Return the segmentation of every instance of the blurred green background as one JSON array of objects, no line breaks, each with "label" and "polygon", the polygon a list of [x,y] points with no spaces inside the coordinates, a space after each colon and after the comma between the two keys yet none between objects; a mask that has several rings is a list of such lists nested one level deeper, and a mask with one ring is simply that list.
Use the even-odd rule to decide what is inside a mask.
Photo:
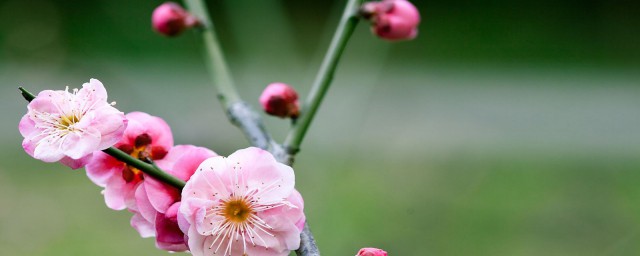
[{"label": "blurred green background", "polygon": [[[423,19],[417,40],[392,44],[371,36],[365,22],[358,27],[341,64],[334,83],[304,143],[296,163],[297,187],[305,197],[307,217],[323,255],[354,255],[359,248],[369,246],[384,248],[392,255],[640,255],[640,1],[596,1],[544,0],[524,2],[503,0],[446,2],[415,0]],[[21,148],[17,124],[27,107],[15,88],[22,85],[32,91],[78,87],[91,78],[100,78],[121,111],[144,111],[164,118],[172,127],[177,143],[206,146],[225,156],[248,145],[241,133],[226,121],[203,65],[201,40],[193,31],[173,40],[156,35],[150,29],[150,12],[163,1],[100,0],[96,1],[1,0],[0,5],[0,101],[3,120],[0,124],[0,247],[3,255],[168,255],[154,248],[153,239],[141,239],[129,225],[130,213],[107,210],[99,189],[86,178],[83,170],[71,171],[59,164],[48,164],[29,158]],[[287,82],[306,95],[345,1],[208,1],[230,65],[243,97],[257,108],[257,98],[266,84],[276,81]],[[265,116],[266,123],[278,141],[284,138],[289,124],[279,119]]]}]

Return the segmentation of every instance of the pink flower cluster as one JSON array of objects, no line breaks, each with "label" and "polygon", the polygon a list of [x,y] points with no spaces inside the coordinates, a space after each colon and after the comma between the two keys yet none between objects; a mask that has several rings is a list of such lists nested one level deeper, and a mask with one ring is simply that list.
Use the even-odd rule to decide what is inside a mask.
[{"label": "pink flower cluster", "polygon": [[[213,251],[226,255],[285,255],[299,247],[301,233],[305,220],[302,197],[294,188],[294,174],[291,168],[276,161],[269,152],[256,148],[241,149],[225,158],[208,149],[191,145],[175,145],[169,125],[163,119],[140,112],[133,112],[125,115],[106,102],[107,95],[103,85],[97,80],[93,79],[79,90],[69,91],[42,91],[28,106],[28,112],[21,120],[19,128],[24,137],[23,147],[29,155],[47,162],[59,161],[74,168],[85,166],[89,179],[102,188],[106,204],[110,209],[119,210],[126,209],[134,214],[130,222],[142,237],[155,237],[157,248],[169,251],[190,251],[195,255],[211,255]],[[140,160],[153,163],[161,169],[186,182],[186,187],[181,191],[158,180],[100,151],[112,146]]]}]

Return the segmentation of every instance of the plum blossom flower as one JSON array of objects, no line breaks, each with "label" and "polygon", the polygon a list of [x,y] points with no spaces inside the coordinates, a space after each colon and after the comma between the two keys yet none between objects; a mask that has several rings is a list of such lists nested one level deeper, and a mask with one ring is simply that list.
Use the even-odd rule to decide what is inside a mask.
[{"label": "plum blossom flower", "polygon": [[[131,223],[134,228],[144,237],[156,236],[156,246],[161,249],[171,251],[185,251],[187,248],[183,233],[180,229],[178,225],[177,215],[180,204],[181,195],[179,190],[152,178],[148,178],[137,187],[135,193],[135,199],[132,204],[128,205],[129,210],[134,213]],[[206,159],[217,156],[217,154],[206,148],[189,145],[179,145],[172,148],[162,160],[156,162],[159,167],[174,176],[187,182],[201,163]]]},{"label": "plum blossom flower", "polygon": [[[156,161],[164,158],[168,151],[173,145],[173,138],[170,128],[166,122],[160,118],[141,112],[133,112],[126,115],[129,122],[124,134],[121,138],[114,146],[136,158],[143,160],[150,159]],[[92,161],[87,164],[86,169],[88,177],[97,185],[105,188],[103,192],[107,206],[112,209],[117,210],[121,210],[126,208],[126,201],[133,199],[135,190],[138,184],[146,178],[141,171],[124,163],[119,161],[105,153],[101,152],[96,152]]]},{"label": "plum blossom flower", "polygon": [[418,32],[417,28],[420,22],[420,15],[416,7],[410,2],[406,0],[385,0],[378,2],[368,2],[363,5],[360,12],[367,18],[371,20],[372,24],[371,31],[380,38],[393,41],[398,40],[409,40],[415,38]]},{"label": "plum blossom flower", "polygon": [[173,2],[165,2],[159,6],[153,11],[152,18],[152,26],[155,31],[165,36],[169,36],[170,37],[179,35],[185,30],[192,27],[200,25],[200,21],[188,12],[178,4]]},{"label": "plum blossom flower", "polygon": [[266,256],[277,255],[285,256],[299,247],[301,233],[305,220],[302,197],[294,188],[295,183],[293,170],[288,166],[277,162],[269,152],[256,148],[247,148],[235,152],[227,158],[221,157],[209,158],[203,162],[182,191],[182,200],[179,211],[178,224],[188,237],[188,246],[193,255],[262,255]]},{"label": "plum blossom flower", "polygon": [[45,162],[54,162],[58,161],[74,169],[84,166],[91,158],[93,152],[108,148],[115,144],[121,137],[127,125],[127,121],[123,113],[112,106],[116,103],[107,103],[107,93],[102,83],[96,79],[91,79],[88,83],[84,83],[81,89],[74,89],[70,92],[68,87],[64,90],[46,90],[39,93],[27,106],[28,110],[19,123],[19,130],[24,138],[22,145],[25,151],[31,156]]},{"label": "plum blossom flower", "polygon": [[356,256],[387,256],[387,252],[383,250],[376,248],[363,248],[359,250]]},{"label": "plum blossom flower", "polygon": [[269,114],[283,118],[287,117],[296,118],[299,116],[299,105],[297,92],[290,86],[284,83],[271,83],[265,88],[260,97],[259,101],[264,111]]}]

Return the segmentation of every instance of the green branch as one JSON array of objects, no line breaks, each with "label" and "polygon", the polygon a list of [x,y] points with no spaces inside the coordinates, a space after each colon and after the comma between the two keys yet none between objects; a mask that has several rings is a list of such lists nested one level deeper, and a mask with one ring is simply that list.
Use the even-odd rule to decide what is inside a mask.
[{"label": "green branch", "polygon": [[255,111],[245,102],[239,96],[228,68],[219,42],[215,32],[214,26],[209,16],[205,3],[201,0],[185,0],[187,6],[190,12],[199,19],[202,26],[198,29],[203,39],[206,50],[205,58],[210,75],[218,94],[218,98],[225,109],[228,119],[243,132],[246,138],[250,141],[252,145],[269,151],[278,159],[282,159],[285,154],[281,146],[273,140],[265,128],[262,120],[259,114]]},{"label": "green branch", "polygon": [[349,0],[344,10],[343,14],[336,31],[316,77],[314,81],[310,92],[306,99],[299,117],[293,125],[286,138],[284,143],[284,147],[290,157],[290,163],[293,157],[299,150],[300,145],[324,97],[332,82],[336,68],[349,40],[355,29],[359,21],[358,11],[363,0]]}]

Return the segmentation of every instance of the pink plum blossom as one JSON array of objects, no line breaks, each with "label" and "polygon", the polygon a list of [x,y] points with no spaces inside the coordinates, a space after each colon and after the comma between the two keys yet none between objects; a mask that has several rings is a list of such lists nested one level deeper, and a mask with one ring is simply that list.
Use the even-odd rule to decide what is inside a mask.
[{"label": "pink plum blossom", "polygon": [[[181,195],[179,190],[151,177],[146,179],[136,188],[134,201],[128,205],[129,210],[134,213],[131,223],[134,228],[144,237],[156,236],[156,246],[161,249],[171,251],[185,251],[187,248],[183,233],[178,226],[177,214],[180,205]],[[209,158],[217,156],[217,154],[206,148],[189,145],[179,145],[172,148],[162,160],[157,162],[158,167],[166,171],[170,174],[185,181],[188,181],[202,162]]]},{"label": "pink plum blossom", "polygon": [[[114,146],[136,158],[143,160],[150,159],[156,161],[163,159],[173,145],[173,138],[170,128],[166,122],[160,118],[141,112],[133,112],[126,115],[129,122],[124,134],[121,138]],[[146,178],[141,171],[124,163],[119,161],[103,152],[96,152],[92,161],[86,165],[87,176],[96,184],[105,188],[103,192],[107,206],[112,209],[117,210],[126,209],[126,200],[133,200],[135,190],[138,184]]]},{"label": "pink plum blossom", "polygon": [[284,83],[270,83],[262,93],[259,99],[261,106],[266,113],[283,118],[286,117],[297,118],[299,114],[299,105],[297,92],[290,86]]},{"label": "pink plum blossom", "polygon": [[152,18],[152,27],[158,33],[169,37],[178,35],[188,28],[199,25],[201,23],[197,19],[178,4],[173,2],[165,2],[159,6],[153,11]]},{"label": "pink plum blossom", "polygon": [[363,5],[360,11],[373,22],[371,29],[374,34],[383,39],[394,41],[397,40],[409,40],[415,38],[418,32],[417,28],[420,22],[420,15],[417,9],[413,4],[406,0],[385,0],[378,2],[369,2]]},{"label": "pink plum blossom", "polygon": [[376,248],[362,248],[358,253],[356,256],[387,256],[387,252],[383,250]]},{"label": "pink plum blossom", "polygon": [[182,200],[179,211],[178,224],[188,237],[188,245],[192,255],[261,255],[265,256],[278,255],[287,256],[290,251],[299,248],[300,236],[305,220],[302,197],[294,188],[295,182],[294,172],[290,167],[277,162],[270,153],[258,148],[247,148],[235,152],[228,157],[218,157],[210,158],[203,162],[182,191]]},{"label": "pink plum blossom", "polygon": [[124,114],[107,102],[107,93],[102,83],[96,79],[90,79],[89,83],[84,83],[81,89],[75,89],[71,92],[67,89],[63,91],[46,90],[39,93],[27,106],[28,110],[19,123],[19,130],[24,138],[22,145],[25,151],[31,156],[45,162],[54,162],[58,161],[74,169],[79,168],[87,164],[95,151],[103,150],[110,147],[119,141],[127,125],[127,121]]}]

